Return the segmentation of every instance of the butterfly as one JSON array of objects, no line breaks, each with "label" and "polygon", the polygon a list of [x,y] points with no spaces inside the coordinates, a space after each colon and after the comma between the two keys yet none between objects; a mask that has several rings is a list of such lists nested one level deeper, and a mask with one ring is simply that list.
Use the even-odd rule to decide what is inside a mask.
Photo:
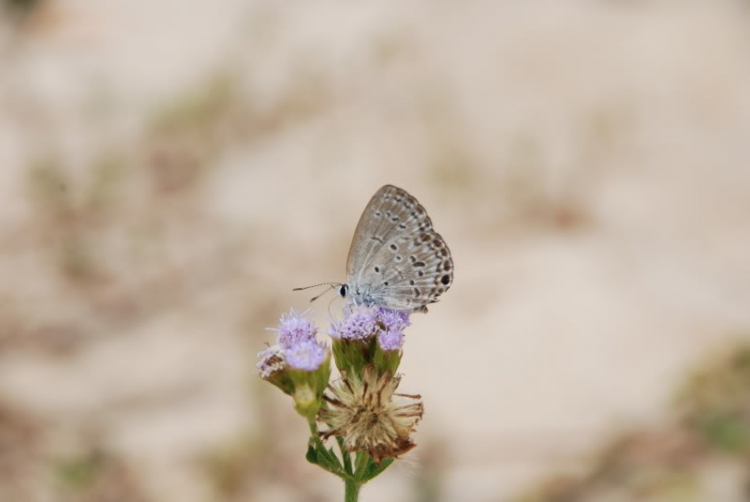
[{"label": "butterfly", "polygon": [[453,282],[454,268],[450,250],[442,237],[433,229],[432,222],[423,206],[411,195],[404,190],[392,185],[385,185],[376,192],[363,211],[353,237],[348,256],[346,271],[346,282],[339,285],[339,292],[349,303],[368,306],[378,306],[400,311],[426,312],[429,304],[437,302],[440,296],[448,290]]}]

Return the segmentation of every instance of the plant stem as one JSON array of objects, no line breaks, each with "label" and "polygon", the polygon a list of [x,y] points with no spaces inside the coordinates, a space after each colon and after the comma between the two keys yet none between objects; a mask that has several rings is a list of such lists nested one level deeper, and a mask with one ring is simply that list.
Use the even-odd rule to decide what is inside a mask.
[{"label": "plant stem", "polygon": [[345,502],[357,502],[359,498],[359,492],[361,487],[360,483],[354,480],[350,479],[345,479]]},{"label": "plant stem", "polygon": [[308,423],[311,434],[312,437],[317,438],[318,436],[318,431],[316,422],[312,419],[308,419]]},{"label": "plant stem", "polygon": [[311,433],[312,439],[322,452],[324,454],[327,456],[329,455],[322,442],[319,436],[317,426],[314,420],[309,420],[308,422]]},{"label": "plant stem", "polygon": [[364,483],[362,480],[366,470],[369,460],[369,455],[363,451],[357,452],[353,468],[353,475],[349,478],[345,478],[345,502],[358,502],[359,491]]},{"label": "plant stem", "polygon": [[355,465],[354,470],[355,468],[355,475],[361,478],[365,471],[369,461],[369,457],[368,453],[363,451],[359,451],[356,456]]},{"label": "plant stem", "polygon": [[344,465],[344,469],[347,474],[351,476],[355,474],[352,467],[351,457],[350,453],[346,450],[343,437],[339,436],[335,436],[340,449],[342,458]]}]

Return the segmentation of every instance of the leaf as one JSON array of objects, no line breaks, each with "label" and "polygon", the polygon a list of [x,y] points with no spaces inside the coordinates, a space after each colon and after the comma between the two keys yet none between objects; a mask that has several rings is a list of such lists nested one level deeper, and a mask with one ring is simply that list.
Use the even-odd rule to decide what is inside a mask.
[{"label": "leaf", "polygon": [[343,469],[343,467],[340,461],[334,451],[331,447],[327,452],[332,464],[339,470]]},{"label": "leaf", "polygon": [[306,453],[306,460],[311,463],[320,467],[340,477],[346,477],[347,473],[344,472],[340,461],[333,451],[332,449],[326,450],[322,442],[311,441],[308,445],[308,449]]},{"label": "leaf", "polygon": [[308,449],[306,455],[306,457],[307,461],[313,464],[318,465],[317,452],[315,448],[314,448],[312,444],[308,444]]},{"label": "leaf", "polygon": [[360,478],[362,482],[368,481],[374,478],[380,474],[394,462],[395,458],[384,459],[380,464],[375,463],[372,459],[369,459],[368,465],[365,471]]}]

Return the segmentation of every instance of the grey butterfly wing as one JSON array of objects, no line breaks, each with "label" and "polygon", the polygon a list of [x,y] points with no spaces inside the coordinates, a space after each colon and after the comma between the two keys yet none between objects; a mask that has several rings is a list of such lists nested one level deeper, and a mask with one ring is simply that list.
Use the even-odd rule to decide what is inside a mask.
[{"label": "grey butterfly wing", "polygon": [[453,281],[453,264],[450,251],[444,240],[432,227],[432,223],[425,210],[415,198],[402,189],[387,184],[376,193],[365,208],[355,233],[347,264],[347,283],[355,291],[359,291],[371,303],[397,310],[423,310],[427,304],[436,302],[441,294],[448,290]]},{"label": "grey butterfly wing", "polygon": [[386,210],[392,210],[392,206],[389,202],[390,197],[396,187],[385,185],[378,190],[369,201],[360,218],[352,239],[347,260],[347,283],[352,284],[359,276],[365,262],[371,259],[374,255],[385,243],[386,234],[392,231],[391,224],[381,217]]},{"label": "grey butterfly wing", "polygon": [[449,249],[440,235],[432,230],[426,229],[414,235],[397,237],[388,242],[375,256],[373,263],[386,263],[379,273],[365,271],[361,282],[374,285],[371,294],[376,304],[396,310],[421,310],[429,304],[438,301],[439,297],[449,289],[453,281],[453,264]]}]

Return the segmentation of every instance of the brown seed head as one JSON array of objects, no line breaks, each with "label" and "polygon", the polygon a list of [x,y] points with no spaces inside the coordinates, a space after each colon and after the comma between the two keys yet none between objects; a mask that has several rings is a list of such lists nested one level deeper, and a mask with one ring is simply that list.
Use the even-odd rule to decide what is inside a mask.
[{"label": "brown seed head", "polygon": [[387,458],[394,458],[411,450],[415,445],[410,438],[423,414],[423,405],[419,400],[421,396],[400,394],[395,393],[400,381],[400,375],[393,376],[388,372],[380,374],[371,366],[366,366],[362,377],[345,374],[336,386],[330,385],[324,397],[326,404],[320,411],[318,419],[328,425],[329,429],[320,433],[325,438],[336,436],[343,436],[346,449],[350,451],[367,451],[377,464]]}]

